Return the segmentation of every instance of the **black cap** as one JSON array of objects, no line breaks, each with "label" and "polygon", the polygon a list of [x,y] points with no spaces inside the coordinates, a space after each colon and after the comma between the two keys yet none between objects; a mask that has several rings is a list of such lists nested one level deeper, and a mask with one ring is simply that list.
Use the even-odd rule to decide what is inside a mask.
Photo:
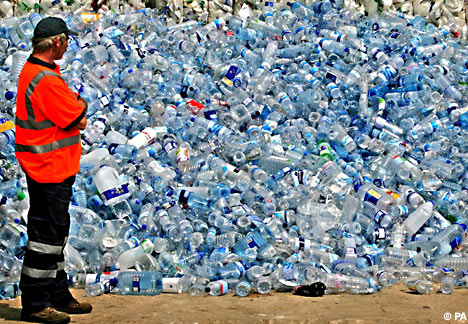
[{"label": "black cap", "polygon": [[34,33],[34,38],[42,38],[57,35],[64,33],[68,35],[71,34],[76,36],[78,33],[69,30],[64,20],[60,18],[56,17],[48,17],[43,19],[39,22],[35,28]]}]

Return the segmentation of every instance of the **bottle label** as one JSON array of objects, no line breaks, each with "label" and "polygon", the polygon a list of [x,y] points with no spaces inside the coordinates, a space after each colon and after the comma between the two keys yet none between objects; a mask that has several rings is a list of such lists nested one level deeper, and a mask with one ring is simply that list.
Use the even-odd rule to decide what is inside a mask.
[{"label": "bottle label", "polygon": [[241,275],[242,276],[246,268],[244,267],[243,263],[239,262],[234,262],[234,266],[235,264],[236,266],[239,270]]},{"label": "bottle label", "polygon": [[145,138],[147,143],[148,143],[147,145],[151,144],[154,140],[155,138],[154,133],[153,135],[151,131],[150,133],[147,129],[145,129],[140,132],[140,134],[142,134]]},{"label": "bottle label", "polygon": [[107,107],[110,103],[110,101],[106,95],[103,95],[103,96],[99,98],[99,100],[104,107]]},{"label": "bottle label", "polygon": [[222,280],[218,281],[218,282],[220,286],[220,295],[223,295],[227,293],[228,291],[228,283],[225,281]]},{"label": "bottle label", "polygon": [[181,190],[179,198],[179,202],[182,204],[188,204],[188,200],[190,193],[190,192],[185,190]]},{"label": "bottle label", "polygon": [[81,12],[81,17],[86,24],[88,24],[92,22],[97,21],[99,18],[99,14],[96,13],[84,12],[82,14]]},{"label": "bottle label", "polygon": [[168,153],[174,149],[176,149],[177,146],[175,142],[173,141],[171,141],[167,143],[164,147],[165,152]]},{"label": "bottle label", "polygon": [[309,250],[311,246],[311,242],[310,240],[300,237],[295,239],[295,243],[294,247],[296,251],[305,251]]},{"label": "bottle label", "polygon": [[221,80],[225,85],[229,87],[233,87],[233,81],[225,77],[224,76],[222,80]]},{"label": "bottle label", "polygon": [[15,128],[15,123],[14,125],[13,121],[6,121],[0,124],[0,133],[5,132],[11,129]]},{"label": "bottle label", "polygon": [[362,256],[366,259],[370,266],[375,265],[375,257],[373,255],[367,254],[366,255]]},{"label": "bottle label", "polygon": [[105,202],[106,202],[116,197],[122,196],[130,193],[128,188],[127,184],[123,184],[119,186],[118,186],[103,192],[101,195],[104,201]]},{"label": "bottle label", "polygon": [[286,211],[275,211],[272,216],[274,218],[281,220],[283,223],[286,222]]},{"label": "bottle label", "polygon": [[246,237],[246,242],[250,249],[251,248],[258,248],[260,247],[257,243],[253,237],[248,237],[247,239]]},{"label": "bottle label", "polygon": [[336,289],[340,289],[344,287],[345,283],[346,280],[344,275],[339,274],[335,274],[333,280],[331,280],[331,287]]},{"label": "bottle label", "polygon": [[379,271],[375,273],[375,277],[378,279],[385,273],[387,272],[384,270],[379,270]]},{"label": "bottle label", "polygon": [[401,248],[405,242],[405,235],[404,235],[400,233],[395,233],[397,234],[394,234],[393,242],[393,246],[397,248]]},{"label": "bottle label", "polygon": [[375,214],[374,219],[376,223],[380,223],[382,221],[383,217],[387,215],[387,213],[381,210],[380,210]]},{"label": "bottle label", "polygon": [[253,101],[251,98],[248,97],[244,99],[242,103],[244,106],[248,107]]},{"label": "bottle label", "polygon": [[294,182],[294,187],[298,187],[300,185],[308,185],[309,172],[306,170],[297,170],[299,171],[294,171],[292,174],[293,184]]},{"label": "bottle label", "polygon": [[331,156],[331,148],[329,144],[325,142],[318,144],[318,150],[319,156],[323,157],[324,156]]},{"label": "bottle label", "polygon": [[345,135],[347,136],[344,136],[341,140],[342,145],[345,147],[350,143],[354,141],[353,140],[349,135]]},{"label": "bottle label", "polygon": [[179,147],[176,152],[177,157],[177,161],[178,163],[181,162],[190,161],[189,151],[187,148]]},{"label": "bottle label", "polygon": [[279,103],[282,104],[284,100],[288,99],[289,97],[289,96],[285,94],[279,99]]},{"label": "bottle label", "polygon": [[132,276],[132,291],[135,292],[140,292],[140,280],[139,276],[135,274],[135,275]]},{"label": "bottle label", "polygon": [[293,280],[297,279],[294,277],[294,268],[293,264],[285,264],[283,267],[283,278],[287,280]]},{"label": "bottle label", "polygon": [[359,79],[361,76],[359,72],[353,69],[353,70],[350,71],[350,75],[352,75],[355,79]]},{"label": "bottle label", "polygon": [[192,99],[187,102],[187,109],[189,109],[192,113],[196,114],[201,111],[204,107],[204,105]]},{"label": "bottle label", "polygon": [[356,248],[352,247],[346,247],[345,250],[345,254],[346,256],[357,255],[357,253]]},{"label": "bottle label", "polygon": [[382,240],[386,238],[386,236],[385,229],[383,228],[376,228],[374,232],[374,236],[376,240]]},{"label": "bottle label", "polygon": [[462,241],[462,237],[460,236],[458,236],[450,242],[450,245],[452,248],[453,249],[460,245]]},{"label": "bottle label", "polygon": [[364,201],[367,201],[375,205],[377,205],[380,198],[383,196],[373,189],[371,189],[367,191],[364,197]]},{"label": "bottle label", "polygon": [[145,253],[149,254],[153,249],[153,247],[154,247],[152,242],[151,239],[146,239],[141,243],[140,247],[141,246]]}]

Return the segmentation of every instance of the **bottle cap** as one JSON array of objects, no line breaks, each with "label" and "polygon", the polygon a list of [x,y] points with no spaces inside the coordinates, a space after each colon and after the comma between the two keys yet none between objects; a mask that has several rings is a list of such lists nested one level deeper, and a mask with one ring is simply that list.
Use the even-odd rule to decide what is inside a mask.
[{"label": "bottle cap", "polygon": [[25,199],[26,197],[26,196],[22,189],[21,188],[17,190],[16,196],[19,201],[21,201]]},{"label": "bottle cap", "polygon": [[12,100],[14,97],[14,92],[10,91],[7,91],[5,94],[5,98],[8,100]]},{"label": "bottle cap", "polygon": [[362,186],[362,181],[358,178],[359,179],[355,179],[353,182],[353,187],[356,193],[357,191],[358,193],[359,188]]},{"label": "bottle cap", "polygon": [[116,278],[111,278],[109,281],[110,286],[114,287],[117,286],[118,282],[118,279]]}]

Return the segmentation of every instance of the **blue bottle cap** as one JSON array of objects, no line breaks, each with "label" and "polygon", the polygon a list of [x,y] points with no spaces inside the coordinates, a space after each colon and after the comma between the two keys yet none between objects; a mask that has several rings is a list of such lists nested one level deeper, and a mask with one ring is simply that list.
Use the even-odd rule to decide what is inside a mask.
[{"label": "blue bottle cap", "polygon": [[10,91],[7,91],[5,94],[5,98],[8,100],[12,100],[14,97],[14,92]]},{"label": "blue bottle cap", "polygon": [[114,287],[117,286],[118,282],[118,279],[116,278],[111,278],[109,281],[110,286]]},{"label": "blue bottle cap", "polygon": [[355,179],[353,182],[353,187],[356,193],[357,191],[358,193],[359,188],[362,186],[362,181],[358,178],[359,179]]}]

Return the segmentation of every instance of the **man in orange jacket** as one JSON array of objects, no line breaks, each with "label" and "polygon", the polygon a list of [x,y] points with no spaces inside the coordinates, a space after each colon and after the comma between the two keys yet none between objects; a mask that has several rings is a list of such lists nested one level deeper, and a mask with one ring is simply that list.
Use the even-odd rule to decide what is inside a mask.
[{"label": "man in orange jacket", "polygon": [[89,303],[81,303],[74,299],[68,288],[67,276],[64,270],[64,256],[63,251],[67,241],[70,223],[68,211],[75,176],[78,172],[81,153],[81,141],[80,130],[85,130],[87,105],[85,100],[72,92],[61,77],[60,67],[53,62],[60,59],[68,48],[68,35],[73,34],[61,18],[49,17],[40,21],[35,28],[32,40],[33,52],[23,67],[18,81],[15,150],[18,161],[25,173],[30,195],[30,209],[28,215],[28,240],[20,282],[22,294],[22,309],[21,320],[53,324],[69,323],[71,314],[89,313],[93,309]]}]

